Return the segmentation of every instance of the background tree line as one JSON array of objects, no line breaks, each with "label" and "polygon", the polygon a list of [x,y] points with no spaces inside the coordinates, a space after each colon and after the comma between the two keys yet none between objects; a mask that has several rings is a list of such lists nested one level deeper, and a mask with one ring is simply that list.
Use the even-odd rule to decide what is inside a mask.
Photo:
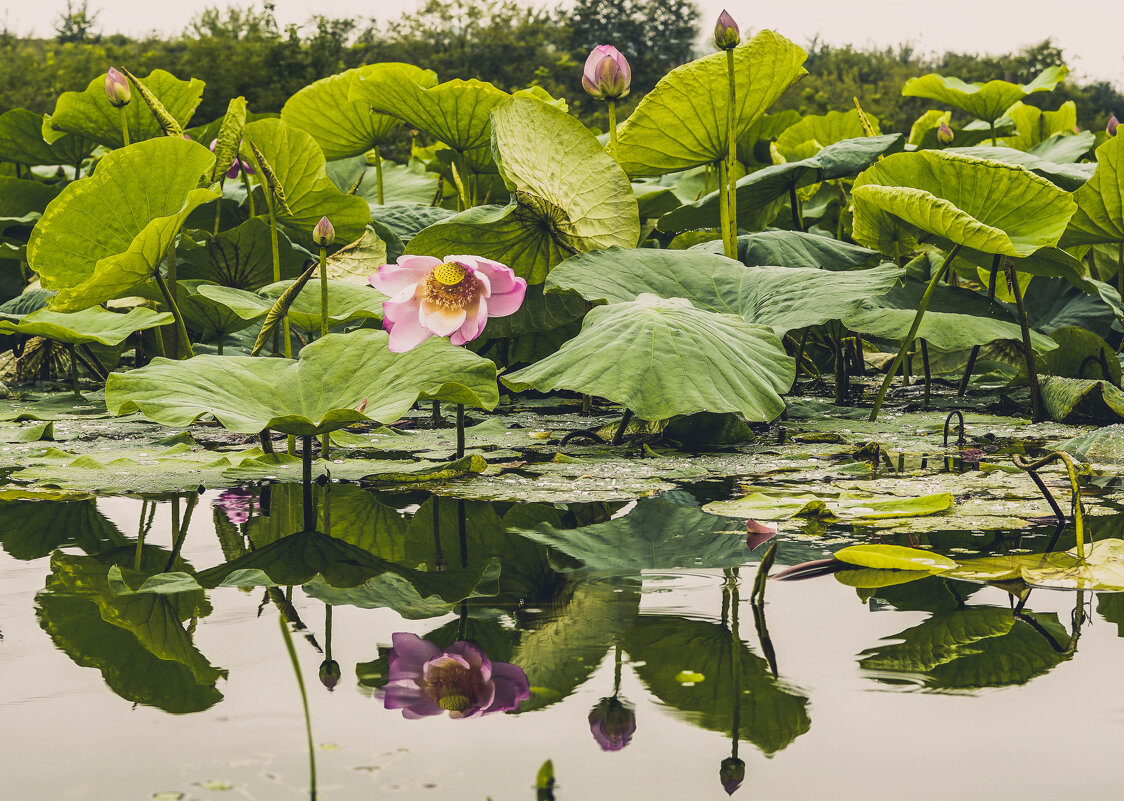
[{"label": "background tree line", "polygon": [[[255,112],[278,111],[287,98],[312,81],[352,67],[380,61],[404,61],[435,70],[440,79],[473,78],[489,81],[507,91],[536,84],[569,101],[571,109],[592,125],[604,126],[603,105],[592,102],[580,89],[581,66],[594,44],[614,44],[627,56],[633,69],[633,90],[622,110],[624,115],[668,70],[698,55],[701,19],[693,0],[578,0],[568,6],[529,8],[512,0],[423,0],[418,10],[382,25],[372,20],[315,16],[304,26],[279,26],[271,2],[258,7],[210,7],[195,17],[179,36],[134,38],[97,32],[97,15],[83,2],[69,2],[51,39],[22,38],[0,30],[0,112],[17,106],[49,114],[60,92],[81,89],[110,65],[123,65],[142,75],[155,68],[205,80],[207,89],[195,120],[200,123],[221,116],[230,97],[245,96]],[[807,44],[809,76],[790,89],[774,108],[817,114],[851,108],[853,97],[881,120],[883,131],[905,131],[932,101],[901,97],[901,86],[910,78],[933,71],[973,81],[997,78],[1026,82],[1044,68],[1065,62],[1064,53],[1048,40],[1015,53],[991,56],[963,53],[923,54],[906,45],[881,49],[831,45],[815,39]],[[1032,95],[1026,102],[1050,108],[1074,99],[1081,127],[1100,128],[1111,113],[1124,112],[1124,96],[1106,81],[1079,83],[1070,78],[1054,92]]]}]

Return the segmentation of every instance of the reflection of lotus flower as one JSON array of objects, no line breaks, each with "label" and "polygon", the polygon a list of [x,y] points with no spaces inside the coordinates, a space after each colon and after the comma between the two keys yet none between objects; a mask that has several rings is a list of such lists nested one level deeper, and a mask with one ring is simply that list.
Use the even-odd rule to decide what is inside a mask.
[{"label": "reflection of lotus flower", "polygon": [[110,103],[115,107],[120,108],[128,104],[131,99],[131,88],[125,76],[114,67],[110,67],[105,78],[105,91]]},{"label": "reflection of lotus flower", "polygon": [[745,763],[741,760],[735,757],[729,757],[722,761],[720,769],[720,779],[723,786],[728,795],[732,795],[740,786],[744,780],[745,772]]},{"label": "reflection of lotus flower", "polygon": [[378,290],[391,298],[383,304],[385,329],[390,333],[389,350],[396,353],[408,351],[432,336],[449,337],[453,345],[462,345],[480,336],[489,317],[502,317],[514,313],[523,302],[527,285],[525,279],[517,277],[511,269],[495,261],[471,255],[448,255],[443,262],[433,256],[400,256],[395,265],[382,265],[369,282]]},{"label": "reflection of lotus flower", "polygon": [[719,16],[714,31],[714,40],[717,47],[722,50],[727,50],[736,47],[740,41],[740,29],[736,22],[728,12],[724,9]]},{"label": "reflection of lotus flower", "polygon": [[220,494],[215,504],[223,510],[228,520],[233,524],[237,525],[247,522],[254,511],[260,509],[259,501],[256,493],[252,490],[240,489],[230,489]]},{"label": "reflection of lotus flower", "polygon": [[954,131],[943,121],[938,128],[937,133],[937,138],[940,143],[945,144],[951,144],[955,138]]},{"label": "reflection of lotus flower", "polygon": [[582,80],[583,87],[595,100],[613,100],[625,97],[629,94],[631,79],[631,69],[625,57],[612,45],[598,45],[590,53],[585,63]]},{"label": "reflection of lotus flower", "polygon": [[389,709],[401,709],[405,718],[412,719],[436,715],[448,710],[451,718],[471,718],[494,712],[513,710],[530,696],[528,680],[522,668],[508,663],[492,662],[473,642],[457,641],[443,651],[437,646],[413,634],[396,632],[392,637],[393,645],[388,655],[388,683],[384,690],[384,706]]},{"label": "reflection of lotus flower", "polygon": [[342,675],[341,669],[337,661],[333,660],[326,660],[322,662],[319,671],[319,678],[323,686],[330,691],[334,690]]},{"label": "reflection of lotus flower", "polygon": [[777,527],[770,525],[761,523],[750,518],[746,520],[747,537],[746,542],[747,546],[751,551],[775,537],[777,533]]},{"label": "reflection of lotus flower", "polygon": [[[249,175],[254,173],[253,166],[236,156],[230,167],[226,173],[226,177],[232,179],[237,177],[242,170]],[[218,140],[214,138],[210,144],[210,151],[215,152]]]},{"label": "reflection of lotus flower", "polygon": [[591,711],[588,717],[591,733],[603,751],[618,751],[628,745],[636,729],[636,716],[632,707],[619,700],[616,696],[603,698]]}]

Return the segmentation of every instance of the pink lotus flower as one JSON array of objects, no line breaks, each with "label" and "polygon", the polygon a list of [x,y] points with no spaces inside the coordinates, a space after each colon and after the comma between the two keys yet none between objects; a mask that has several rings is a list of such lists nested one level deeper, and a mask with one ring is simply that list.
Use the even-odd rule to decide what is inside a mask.
[{"label": "pink lotus flower", "polygon": [[396,353],[406,352],[432,336],[449,337],[452,344],[459,346],[480,336],[489,317],[503,317],[514,313],[523,303],[527,286],[525,279],[516,276],[512,270],[499,262],[471,255],[448,255],[443,262],[433,256],[401,256],[394,265],[382,265],[369,282],[378,290],[391,298],[383,304],[384,317],[383,326],[390,333],[389,350]]},{"label": "pink lotus flower", "polygon": [[105,77],[105,91],[110,104],[118,108],[128,105],[131,99],[131,88],[128,81],[124,75],[114,67],[110,67]]},{"label": "pink lotus flower", "polygon": [[625,97],[630,93],[631,69],[625,57],[612,45],[598,45],[590,53],[585,63],[582,80],[583,88],[596,100],[613,100]]},{"label": "pink lotus flower", "polygon": [[636,729],[636,715],[631,705],[625,704],[615,696],[601,699],[589,714],[588,719],[592,735],[603,751],[619,751],[629,744]]},{"label": "pink lotus flower", "polygon": [[214,505],[221,508],[229,521],[233,524],[237,525],[247,522],[255,511],[261,507],[256,491],[245,489],[231,489],[221,493]]},{"label": "pink lotus flower", "polygon": [[740,42],[740,29],[736,22],[727,11],[723,9],[716,22],[714,33],[714,41],[717,47],[721,50],[728,50],[737,46]]},{"label": "pink lotus flower", "polygon": [[[240,158],[236,157],[226,173],[226,177],[232,179],[237,177],[240,173],[240,171],[244,171],[247,175],[251,175],[255,172],[252,166]],[[215,152],[217,145],[217,138],[212,140],[209,147],[212,152]],[[185,133],[185,138],[188,138]]]},{"label": "pink lotus flower", "polygon": [[528,679],[520,667],[507,663],[491,661],[477,645],[466,641],[457,641],[444,650],[414,634],[395,632],[392,636],[393,645],[388,655],[388,683],[383,691],[385,709],[401,709],[405,719],[416,719],[448,712],[450,717],[457,719],[477,717],[494,712],[514,710],[530,696]]}]

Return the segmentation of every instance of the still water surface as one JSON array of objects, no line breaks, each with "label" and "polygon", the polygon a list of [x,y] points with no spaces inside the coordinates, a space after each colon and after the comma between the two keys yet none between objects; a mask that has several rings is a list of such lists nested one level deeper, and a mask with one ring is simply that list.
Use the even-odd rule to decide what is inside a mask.
[{"label": "still water surface", "polygon": [[[779,675],[773,680],[749,599],[760,548],[738,569],[658,570],[636,575],[568,573],[556,607],[490,610],[475,604],[466,630],[489,644],[540,631],[537,654],[588,675],[560,698],[532,697],[531,710],[462,721],[439,717],[411,721],[386,708],[373,685],[394,632],[457,631],[458,615],[407,621],[391,610],[333,606],[331,645],[343,677],[331,693],[316,680],[326,642],[325,604],[295,587],[291,602],[307,628],[293,637],[309,693],[320,799],[535,799],[534,778],[545,759],[554,761],[557,799],[719,799],[727,797],[718,771],[735,746],[746,774],[734,797],[769,799],[1117,798],[1119,745],[1124,739],[1124,645],[1120,596],[1088,596],[1075,652],[1067,653],[1077,595],[1035,590],[1026,605],[1050,639],[1010,615],[1010,596],[998,588],[959,584],[951,591],[935,578],[878,591],[858,591],[832,578],[769,584],[763,613]],[[216,683],[222,698],[203,711],[175,715],[128,699],[134,665],[102,657],[102,668],[81,666],[58,646],[43,624],[50,558],[15,559],[6,535],[0,535],[0,753],[4,753],[4,798],[51,801],[67,799],[308,799],[308,761],[300,696],[278,623],[278,605],[263,600],[263,589],[219,588],[206,593],[213,610],[188,630],[198,652],[228,675]],[[601,699],[614,694],[616,653],[620,654],[618,698],[635,707],[635,732],[625,748],[604,752],[591,733],[588,715]],[[198,569],[223,562],[212,505],[218,493],[206,493],[193,516],[181,555]],[[113,497],[96,503],[132,548],[141,502]],[[160,503],[147,543],[170,548],[169,503]],[[742,665],[740,732],[735,744],[729,723],[737,691],[731,659]],[[823,549],[803,541],[797,562]],[[62,551],[78,559],[82,549],[67,545]]]}]

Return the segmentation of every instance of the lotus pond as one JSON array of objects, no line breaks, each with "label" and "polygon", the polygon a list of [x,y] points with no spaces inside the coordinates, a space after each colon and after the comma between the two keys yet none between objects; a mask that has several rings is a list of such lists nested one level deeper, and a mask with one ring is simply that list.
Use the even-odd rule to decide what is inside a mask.
[{"label": "lotus pond", "polygon": [[5,793],[27,799],[577,798],[868,797],[874,782],[910,799],[1107,796],[1123,712],[1116,687],[1124,619],[1124,400],[1119,352],[1124,341],[1124,135],[1080,129],[1073,103],[1041,107],[1067,70],[1054,66],[1025,84],[919,75],[901,90],[935,103],[907,132],[886,132],[860,107],[807,117],[768,108],[805,74],[803,49],[770,30],[746,39],[725,12],[714,33],[718,51],[675,69],[634,104],[626,56],[599,45],[574,83],[606,107],[609,127],[599,134],[537,85],[513,92],[404,64],[371,64],[310,84],[269,115],[234,97],[221,120],[193,120],[205,85],[158,70],[142,78],[115,67],[59,99],[51,116],[14,108],[0,115],[0,561]]}]

